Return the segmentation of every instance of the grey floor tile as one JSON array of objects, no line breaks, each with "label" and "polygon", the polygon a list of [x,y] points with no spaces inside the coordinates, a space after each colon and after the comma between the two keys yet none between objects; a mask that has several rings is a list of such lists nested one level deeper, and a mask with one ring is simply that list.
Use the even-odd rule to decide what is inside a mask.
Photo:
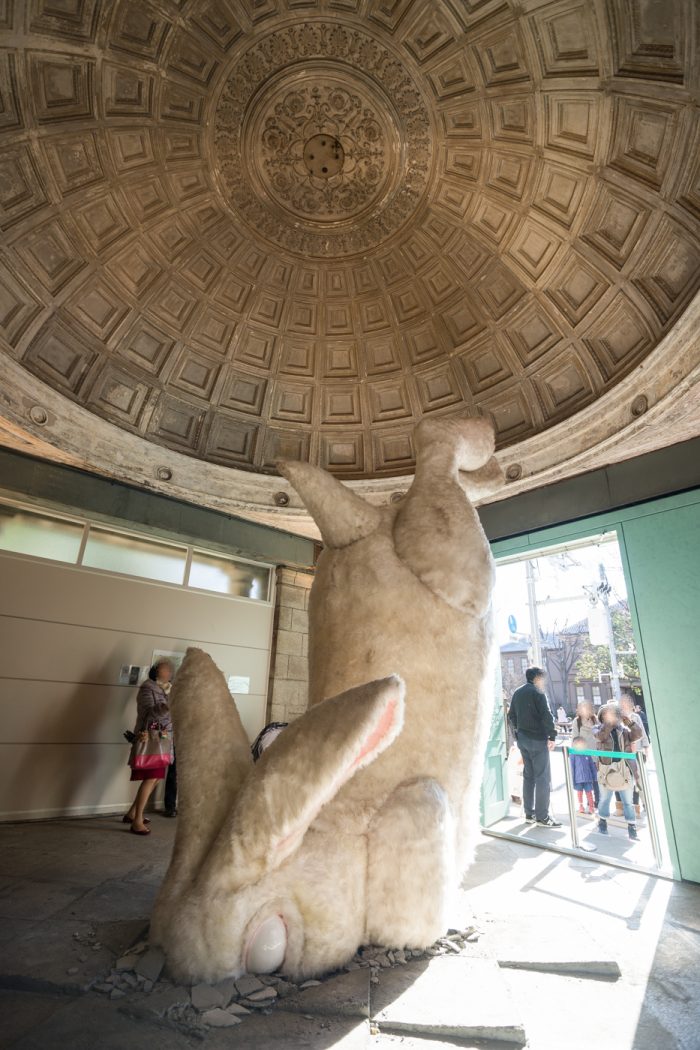
[{"label": "grey floor tile", "polygon": [[186,1036],[171,1028],[141,1019],[138,1023],[121,1012],[118,1005],[95,995],[85,995],[54,1013],[35,1026],[12,1045],[12,1050],[89,1050],[191,1050],[192,1043]]},{"label": "grey floor tile", "polygon": [[347,1016],[365,1019],[369,1018],[370,986],[370,972],[368,967],[342,974],[320,984],[302,991],[298,994],[284,999],[284,1010],[297,1013],[327,1016]]},{"label": "grey floor tile", "polygon": [[46,882],[21,878],[13,879],[5,878],[0,885],[0,919],[25,919],[31,921],[41,921],[56,915],[77,902],[86,893],[85,886],[63,882]]},{"label": "grey floor tile", "polygon": [[[52,920],[34,923],[11,940],[5,943],[0,954],[0,983],[16,986],[24,981],[28,988],[34,984],[77,991],[83,987],[91,980],[109,971],[114,959],[114,953],[103,944],[95,951],[92,946],[95,928],[88,923],[74,920]],[[78,969],[77,974],[69,974],[67,970]],[[81,939],[76,941],[76,932]]]},{"label": "grey floor tile", "polygon": [[409,1033],[413,1036],[468,1039],[497,1039],[521,1046],[526,1042],[520,1011],[511,997],[499,966],[493,960],[475,959],[458,956],[444,956],[425,961],[414,961],[406,966],[382,970],[379,974],[379,983],[371,987],[370,1014],[381,1030]]},{"label": "grey floor tile", "polygon": [[134,883],[129,883],[119,879],[108,879],[87,892],[83,889],[80,896],[79,909],[74,909],[69,905],[61,911],[56,913],[56,918],[65,918],[75,914],[85,921],[92,922],[121,921],[128,920],[145,919],[149,916],[158,888],[150,883],[145,885]]},{"label": "grey floor tile", "polygon": [[512,916],[494,920],[484,925],[484,940],[493,956],[501,966],[598,977],[615,978],[621,976],[618,960],[600,946],[588,930],[571,918],[559,915],[541,916]]},{"label": "grey floor tile", "polygon": [[368,1022],[352,1018],[339,1019],[320,1017],[312,1017],[278,1010],[268,1015],[248,1018],[234,1028],[216,1031],[212,1030],[202,1045],[203,1050],[276,1050],[368,1050],[372,1046]]},{"label": "grey floor tile", "polygon": [[8,1050],[22,1037],[44,1022],[58,1011],[69,1005],[72,1000],[63,995],[47,996],[18,991],[1,989],[0,994],[0,1016],[2,1020],[0,1027],[0,1050]]}]

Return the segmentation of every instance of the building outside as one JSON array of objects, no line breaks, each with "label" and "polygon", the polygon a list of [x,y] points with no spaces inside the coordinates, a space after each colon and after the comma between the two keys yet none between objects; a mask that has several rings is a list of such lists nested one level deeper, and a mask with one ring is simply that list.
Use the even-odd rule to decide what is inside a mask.
[{"label": "building outside", "polygon": [[[569,715],[573,715],[579,702],[586,700],[598,707],[615,698],[611,678],[609,653],[606,646],[593,645],[590,640],[588,619],[585,618],[556,632],[542,633],[541,642],[542,664],[547,673],[547,695],[553,714],[561,704]],[[501,675],[504,697],[509,700],[514,690],[523,684],[526,669],[531,663],[531,641],[529,635],[521,635],[500,646]],[[620,691],[633,693],[639,702],[644,703],[636,654],[627,649],[627,657],[618,655]],[[611,608],[614,633],[631,639],[631,621],[626,603],[619,603]]]}]

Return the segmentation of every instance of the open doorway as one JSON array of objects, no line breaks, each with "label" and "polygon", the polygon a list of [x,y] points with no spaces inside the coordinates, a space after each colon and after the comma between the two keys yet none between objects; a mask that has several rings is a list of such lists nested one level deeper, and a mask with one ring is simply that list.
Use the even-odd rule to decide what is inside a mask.
[{"label": "open doorway", "polygon": [[[596,860],[665,873],[671,872],[659,794],[659,778],[648,720],[637,646],[617,534],[612,530],[598,536],[497,559],[494,606],[499,665],[497,709],[487,761],[493,770],[499,759],[506,761],[498,806],[491,791],[491,803],[484,811],[484,823],[491,833],[525,840],[549,849],[573,849]],[[612,800],[605,835],[598,824],[597,799],[584,789],[580,797],[569,772],[574,769],[568,757],[577,733],[575,718],[582,705],[597,721],[605,704],[621,703],[642,730],[637,760],[626,763],[633,775],[636,839],[631,838],[620,795]],[[546,694],[557,732],[556,746],[550,755],[552,788],[550,812],[561,827],[549,828],[526,823],[523,805],[522,759],[506,716],[513,692],[525,682],[525,669],[534,664],[546,672]],[[596,767],[600,758],[590,755]]]}]

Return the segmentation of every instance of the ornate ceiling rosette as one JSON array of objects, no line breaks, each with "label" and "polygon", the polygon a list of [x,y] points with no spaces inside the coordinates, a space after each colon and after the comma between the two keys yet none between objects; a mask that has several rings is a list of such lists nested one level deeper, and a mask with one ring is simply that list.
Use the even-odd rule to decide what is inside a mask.
[{"label": "ornate ceiling rosette", "polygon": [[375,112],[366,105],[360,95],[350,92],[341,84],[326,83],[309,88],[301,86],[285,95],[266,119],[261,139],[266,179],[271,192],[296,215],[300,213],[319,223],[351,219],[365,208],[380,192],[386,169],[387,136]]},{"label": "ornate ceiling rosette", "polygon": [[386,179],[387,161],[390,148],[385,127],[376,113],[359,94],[348,90],[342,82],[326,82],[310,88],[302,86],[285,93],[274,109],[274,114],[266,117],[261,139],[265,182],[272,195],[295,216],[301,215],[317,223],[327,223],[353,219],[370,205],[379,194]]},{"label": "ornate ceiling rosette", "polygon": [[386,47],[355,27],[311,21],[286,27],[257,40],[238,58],[215,106],[214,141],[223,194],[242,222],[269,239],[272,245],[308,257],[341,257],[376,248],[411,218],[424,195],[431,173],[434,141],[427,104],[406,68]]},{"label": "ornate ceiling rosette", "polygon": [[[1,397],[7,432],[25,431],[73,462],[138,481],[154,476],[150,459],[208,493],[234,483],[249,495],[258,483],[266,506],[278,457],[304,458],[387,494],[413,469],[412,431],[419,418],[464,411],[491,416],[516,489],[608,445],[635,419],[631,403],[654,410],[698,365],[680,345],[668,367],[669,341],[680,331],[700,282],[700,69],[694,53],[697,10],[691,1],[608,0],[596,5],[571,0],[346,0],[38,0],[1,8],[0,73],[0,356],[5,380]],[[42,405],[41,429],[30,409]]]}]

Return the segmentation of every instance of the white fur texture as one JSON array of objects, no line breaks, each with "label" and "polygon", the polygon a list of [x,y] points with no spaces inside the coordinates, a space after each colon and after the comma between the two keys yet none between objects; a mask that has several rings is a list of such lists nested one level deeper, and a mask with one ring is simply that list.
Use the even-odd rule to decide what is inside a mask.
[{"label": "white fur texture", "polygon": [[252,767],[240,723],[223,678],[205,653],[190,649],[172,692],[181,800],[174,854],[154,911],[150,936],[164,947],[170,971],[180,980],[214,980],[246,970],[246,947],[265,918],[280,914],[288,930],[284,971],[294,978],[309,977],[343,965],[364,941],[396,947],[424,947],[444,930],[446,909],[474,839],[487,723],[493,700],[490,691],[492,561],[489,546],[467,495],[495,489],[502,479],[493,454],[493,430],[484,419],[424,421],[416,433],[418,461],[414,483],[401,504],[372,509],[330,476],[303,463],[279,466],[311,509],[325,540],[310,601],[310,707]]}]

